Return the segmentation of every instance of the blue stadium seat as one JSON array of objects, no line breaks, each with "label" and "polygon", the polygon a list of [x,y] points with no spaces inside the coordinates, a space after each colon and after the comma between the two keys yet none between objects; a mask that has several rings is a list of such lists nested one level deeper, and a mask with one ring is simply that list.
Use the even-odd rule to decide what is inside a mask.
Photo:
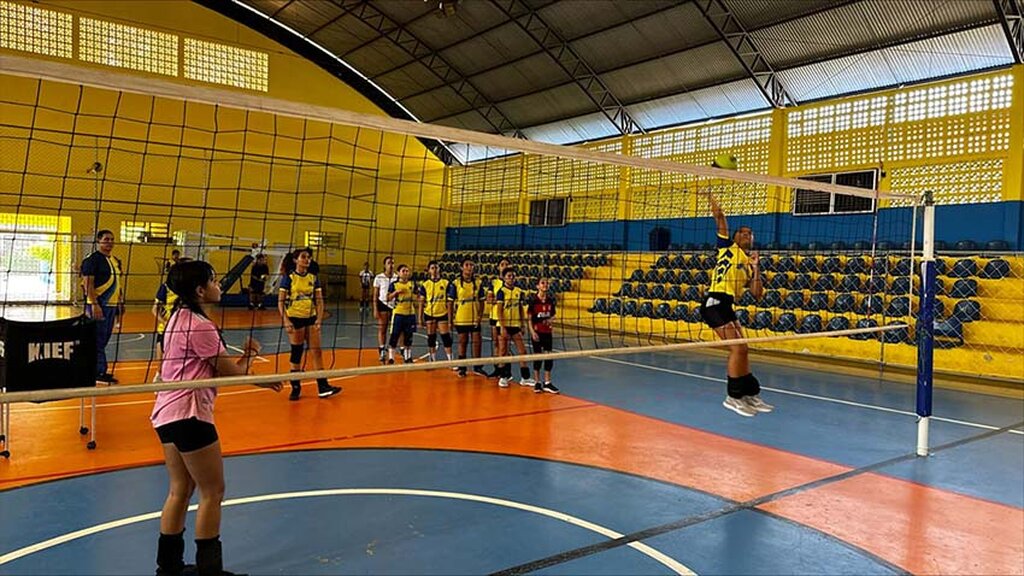
[{"label": "blue stadium seat", "polygon": [[986,243],[986,250],[992,252],[990,251],[1004,252],[1010,250],[1009,243],[1004,240],[994,240]]},{"label": "blue stadium seat", "polygon": [[768,272],[773,271],[775,265],[774,260],[771,256],[760,256],[759,263],[760,267],[763,272]]},{"label": "blue stadium seat", "polygon": [[773,327],[772,330],[776,332],[784,332],[795,331],[797,324],[797,318],[795,314],[791,312],[786,312],[781,314]]},{"label": "blue stadium seat", "polygon": [[999,279],[1007,277],[1010,273],[1010,266],[1007,260],[1001,259],[993,259],[986,263],[983,269],[979,275],[981,278],[992,279]]},{"label": "blue stadium seat", "polygon": [[783,302],[782,307],[784,309],[790,310],[803,308],[804,304],[804,292],[794,291],[787,294]]},{"label": "blue stadium seat", "polygon": [[781,249],[781,247],[779,243],[772,241],[773,242],[769,242],[764,246],[764,250],[771,251],[776,251]]},{"label": "blue stadium seat", "polygon": [[673,308],[672,319],[679,321],[686,321],[689,316],[689,311],[688,307],[684,304],[678,304]]},{"label": "blue stadium seat", "polygon": [[696,286],[689,286],[684,293],[684,300],[692,302],[698,302],[701,300],[701,296],[700,289]]},{"label": "blue stadium seat", "polygon": [[671,308],[669,304],[665,303],[660,303],[655,307],[654,316],[655,318],[664,319],[671,317]]},{"label": "blue stadium seat", "polygon": [[734,310],[738,320],[742,326],[746,327],[750,325],[750,315],[748,310],[740,308],[741,309]]},{"label": "blue stadium seat", "polygon": [[872,315],[881,314],[883,310],[883,301],[881,295],[877,295],[873,296],[867,296],[863,298],[857,307],[857,312],[862,315],[868,316]]},{"label": "blue stadium seat", "polygon": [[862,287],[862,282],[860,277],[855,274],[850,274],[843,276],[840,284],[839,291],[844,292],[860,292]]},{"label": "blue stadium seat", "polygon": [[666,284],[677,284],[677,276],[673,270],[665,270],[660,274],[659,281]]},{"label": "blue stadium seat", "polygon": [[644,271],[636,268],[630,276],[630,280],[634,282],[639,282],[643,281],[644,277]]},{"label": "blue stadium seat", "polygon": [[[865,318],[857,321],[855,328],[873,328],[878,326],[878,322],[876,320],[869,318]],[[850,335],[849,338],[857,340],[877,340],[878,338],[877,333],[869,333],[865,334],[860,334]]]},{"label": "blue stadium seat", "polygon": [[952,313],[953,316],[964,322],[976,321],[981,319],[981,308],[980,303],[974,300],[958,300],[954,306]]},{"label": "blue stadium seat", "polygon": [[767,310],[759,310],[755,315],[752,324],[752,328],[762,330],[771,328],[774,323],[772,312]]},{"label": "blue stadium seat", "polygon": [[812,241],[807,244],[806,248],[808,251],[815,252],[820,251],[824,249],[824,245],[820,242],[816,241]]},{"label": "blue stadium seat", "polygon": [[[945,311],[945,306],[942,300],[935,298],[933,305],[933,318],[941,318]],[[911,309],[911,316],[917,317],[919,310],[917,309]]]},{"label": "blue stadium seat", "polygon": [[634,290],[634,297],[641,299],[645,299],[649,298],[649,288],[647,284],[638,284]]},{"label": "blue stadium seat", "polygon": [[904,257],[895,261],[892,266],[890,273],[894,276],[909,276],[912,271],[912,260],[908,257]]},{"label": "blue stadium seat", "polygon": [[598,263],[597,259],[593,254],[589,254],[584,257],[584,265],[588,267],[597,267]]},{"label": "blue stadium seat", "polygon": [[845,242],[841,241],[835,241],[830,244],[830,249],[833,251],[841,251],[846,250],[847,247]]},{"label": "blue stadium seat", "polygon": [[766,285],[767,288],[772,289],[789,288],[789,279],[787,275],[783,273],[776,273],[769,279]]},{"label": "blue stadium seat", "polygon": [[692,270],[697,270],[701,269],[702,261],[701,256],[697,254],[692,254],[686,261],[686,268]]},{"label": "blue stadium seat", "polygon": [[910,293],[912,287],[910,277],[904,276],[893,278],[888,291],[891,294],[898,295]]},{"label": "blue stadium seat", "polygon": [[693,284],[705,286],[710,284],[710,277],[707,271],[700,271],[693,275],[692,282]]},{"label": "blue stadium seat", "polygon": [[778,262],[776,266],[776,271],[781,272],[797,272],[797,266],[796,259],[792,256],[784,256],[779,258]]},{"label": "blue stadium seat", "polygon": [[812,289],[819,292],[826,292],[834,290],[836,286],[835,276],[822,274],[813,284]]},{"label": "blue stadium seat", "polygon": [[666,292],[665,299],[670,300],[679,301],[683,300],[682,291],[681,286],[677,285],[671,285]]},{"label": "blue stadium seat", "polygon": [[822,263],[821,272],[827,274],[836,274],[842,272],[842,263],[840,258],[836,256],[832,256],[825,259]]},{"label": "blue stadium seat", "polygon": [[891,300],[885,310],[885,315],[889,317],[899,318],[909,316],[910,312],[910,298],[907,296],[897,296]]},{"label": "blue stadium seat", "polygon": [[[883,332],[881,336],[883,342],[891,344],[907,343],[911,343],[909,327],[905,326],[901,326],[900,328]],[[891,326],[901,324],[898,322],[891,322],[886,325]]]},{"label": "blue stadium seat", "polygon": [[816,258],[811,256],[801,258],[798,268],[801,273],[815,273],[819,272],[819,264]]},{"label": "blue stadium seat", "polygon": [[792,241],[786,244],[786,250],[793,251],[799,251],[803,249],[803,247],[801,243],[797,241]]},{"label": "blue stadium seat", "polygon": [[889,266],[889,262],[887,258],[883,256],[876,256],[872,262],[871,269],[875,275],[885,276],[888,272]]},{"label": "blue stadium seat", "polygon": [[956,278],[965,278],[977,275],[977,264],[975,260],[968,258],[963,258],[956,261],[949,273],[948,276]]},{"label": "blue stadium seat", "polygon": [[653,304],[650,301],[640,302],[635,315],[638,317],[649,318],[653,318],[655,313]]},{"label": "blue stadium seat", "polygon": [[933,324],[933,332],[934,342],[937,347],[944,348],[951,348],[964,345],[963,323],[959,318],[953,316],[943,319],[936,319]]},{"label": "blue stadium seat", "polygon": [[831,309],[834,313],[845,313],[853,311],[856,303],[855,298],[851,293],[842,293],[837,295]]},{"label": "blue stadium seat", "polygon": [[892,250],[893,246],[892,242],[886,241],[877,241],[876,247],[877,251],[881,251],[883,252]]},{"label": "blue stadium seat", "polygon": [[634,288],[633,284],[628,282],[624,282],[621,287],[619,291],[614,295],[626,298],[630,298],[634,297]]},{"label": "blue stadium seat", "polygon": [[621,315],[623,306],[622,300],[616,298],[611,300],[608,304],[607,310],[608,314]]},{"label": "blue stadium seat", "polygon": [[846,274],[865,274],[868,270],[867,260],[861,256],[850,257],[846,262],[845,269]]},{"label": "blue stadium seat", "polygon": [[845,330],[850,328],[850,323],[849,319],[844,316],[836,316],[830,319],[826,327],[827,331],[834,331]]},{"label": "blue stadium seat", "polygon": [[955,281],[949,291],[948,295],[953,298],[972,298],[977,296],[978,292],[978,285],[977,280],[970,278],[963,278]]},{"label": "blue stadium seat", "polygon": [[677,274],[677,282],[680,284],[693,284],[693,273],[689,270],[679,270]]},{"label": "blue stadium seat", "polygon": [[636,316],[638,309],[638,302],[634,300],[628,300],[623,303],[622,308],[621,315],[626,316]]},{"label": "blue stadium seat", "polygon": [[752,293],[747,289],[739,299],[737,303],[740,306],[751,306],[756,305],[756,299]]},{"label": "blue stadium seat", "polygon": [[816,292],[811,294],[806,304],[805,309],[811,311],[823,311],[828,310],[829,306],[828,298],[828,294],[824,292]]},{"label": "blue stadium seat", "polygon": [[670,258],[666,255],[661,255],[656,261],[654,265],[655,268],[668,268],[670,263]]},{"label": "blue stadium seat", "polygon": [[811,314],[804,317],[800,322],[796,330],[797,333],[814,333],[823,331],[823,322],[821,316],[815,314]]},{"label": "blue stadium seat", "polygon": [[885,276],[876,275],[869,278],[864,287],[864,292],[871,294],[883,294],[886,290]]},{"label": "blue stadium seat", "polygon": [[960,240],[955,245],[955,251],[973,251],[977,250],[977,245],[974,241],[970,240]]},{"label": "blue stadium seat", "polygon": [[644,277],[644,280],[649,283],[654,283],[659,281],[660,275],[658,271],[653,269],[647,271]]},{"label": "blue stadium seat", "polygon": [[589,312],[596,313],[607,313],[608,306],[606,299],[602,298],[596,298]]},{"label": "blue stadium seat", "polygon": [[763,295],[759,306],[765,308],[777,308],[782,306],[782,295],[780,291],[776,290],[768,290]]},{"label": "blue stadium seat", "polygon": [[794,278],[790,286],[791,289],[798,290],[807,290],[811,289],[812,285],[812,278],[810,274],[797,274]]},{"label": "blue stadium seat", "polygon": [[660,284],[655,284],[651,286],[649,291],[651,299],[660,300],[665,299],[666,295],[666,291],[664,285]]},{"label": "blue stadium seat", "polygon": [[717,263],[717,259],[713,256],[704,256],[701,261],[701,269],[706,270],[710,270],[714,268]]},{"label": "blue stadium seat", "polygon": [[671,259],[670,264],[670,268],[677,270],[684,269],[686,266],[686,259],[681,255],[676,255]]}]

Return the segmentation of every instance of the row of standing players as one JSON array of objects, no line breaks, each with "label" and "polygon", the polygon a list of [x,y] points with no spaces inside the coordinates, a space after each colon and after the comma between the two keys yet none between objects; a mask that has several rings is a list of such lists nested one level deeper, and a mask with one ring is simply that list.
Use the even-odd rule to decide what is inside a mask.
[{"label": "row of standing players", "polygon": [[[457,337],[457,359],[465,359],[471,346],[474,358],[482,358],[482,325],[486,319],[491,328],[492,349],[496,358],[508,356],[513,344],[520,356],[528,353],[523,336],[524,332],[530,336],[533,352],[538,354],[553,351],[553,323],[556,313],[556,303],[547,279],[538,279],[536,293],[531,293],[516,286],[516,270],[506,259],[499,262],[499,276],[488,282],[475,276],[475,261],[467,258],[462,261],[460,274],[452,279],[442,278],[438,261],[428,263],[427,278],[420,282],[411,281],[411,269],[405,264],[395,265],[391,256],[383,260],[384,271],[370,281],[368,271],[360,274],[363,289],[362,308],[369,308],[372,290],[373,307],[378,326],[378,353],[381,364],[394,364],[396,349],[405,363],[413,362],[413,335],[419,325],[426,328],[428,361],[439,360],[442,348],[447,360],[454,360],[452,326]],[[533,370],[538,378],[532,378],[528,362],[520,361],[519,386],[532,387],[536,393],[559,393],[551,378],[553,361],[533,361]],[[493,372],[487,373],[481,363],[473,367],[473,373],[490,378],[498,378],[498,387],[507,388],[514,382],[511,363],[498,361]],[[468,370],[464,365],[454,369],[460,377],[466,377]]]}]

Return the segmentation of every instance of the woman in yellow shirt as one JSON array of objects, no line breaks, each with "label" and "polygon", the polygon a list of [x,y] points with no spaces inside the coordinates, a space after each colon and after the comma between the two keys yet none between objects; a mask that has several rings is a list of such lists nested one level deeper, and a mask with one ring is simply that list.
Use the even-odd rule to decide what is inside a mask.
[{"label": "woman in yellow shirt", "polygon": [[[313,370],[323,370],[323,364],[321,346],[321,320],[324,315],[324,304],[322,291],[317,275],[310,271],[312,260],[312,250],[308,248],[300,248],[286,257],[286,273],[282,276],[279,288],[278,308],[290,342],[290,368],[292,372],[302,371],[302,358],[306,342],[308,341]],[[341,388],[330,385],[325,377],[317,379],[319,398],[327,398],[340,392]],[[301,380],[290,380],[292,391],[288,400],[298,400],[301,393]]]}]

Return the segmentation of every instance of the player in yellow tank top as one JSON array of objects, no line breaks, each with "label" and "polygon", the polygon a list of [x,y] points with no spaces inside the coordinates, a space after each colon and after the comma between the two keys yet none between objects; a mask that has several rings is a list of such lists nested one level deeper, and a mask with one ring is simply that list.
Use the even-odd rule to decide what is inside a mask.
[{"label": "player in yellow tank top", "polygon": [[[527,354],[526,347],[522,336],[523,304],[526,296],[522,289],[515,285],[516,275],[516,268],[509,266],[504,269],[501,286],[497,292],[495,307],[498,311],[498,324],[500,328],[500,345],[499,356],[506,356],[510,354],[509,347],[511,341],[515,343],[518,356]],[[499,387],[508,387],[512,380],[511,364],[505,363],[498,365]],[[525,386],[532,386],[536,383],[531,380],[528,366],[525,361],[520,360],[520,372],[521,376],[520,385]]]},{"label": "player in yellow tank top", "polygon": [[[503,258],[499,262],[497,276],[493,278],[487,288],[487,296],[485,308],[485,314],[489,319],[489,323],[491,330],[492,352],[492,356],[500,356],[501,329],[498,325],[498,311],[496,303],[496,297],[503,284],[503,278],[505,270],[512,264],[508,259]],[[494,372],[488,375],[490,377],[497,377],[497,363]]]},{"label": "player in yellow tank top", "polygon": [[450,282],[440,276],[440,268],[437,261],[429,261],[428,266],[428,278],[420,284],[420,297],[419,322],[427,327],[428,357],[430,361],[435,361],[437,352],[437,336],[440,334],[447,360],[452,360],[452,340],[449,326],[451,311],[451,304],[448,297]]},{"label": "player in yellow tank top", "polygon": [[404,363],[413,363],[412,348],[413,333],[416,329],[416,310],[419,297],[419,291],[415,282],[411,280],[411,269],[406,264],[402,264],[397,267],[399,279],[390,285],[387,296],[388,300],[395,302],[392,317],[391,335],[389,341],[387,363],[394,364],[394,351],[399,342],[399,337],[402,337],[401,355]]},{"label": "player in yellow tank top", "polygon": [[[313,370],[323,370],[321,342],[321,325],[324,314],[324,304],[322,290],[316,275],[310,271],[313,255],[311,248],[305,247],[286,255],[285,272],[279,286],[278,307],[290,344],[290,368],[292,372],[302,371],[302,358],[306,343],[308,343]],[[317,379],[319,397],[324,398],[332,396],[341,391],[340,387],[331,386],[325,377]],[[288,400],[299,400],[301,392],[301,380],[291,380],[291,393]]]},{"label": "player in yellow tank top", "polygon": [[[715,268],[712,272],[711,284],[700,309],[701,316],[722,340],[744,339],[743,330],[733,310],[733,304],[748,287],[755,298],[760,298],[763,291],[758,252],[753,249],[754,235],[751,228],[742,226],[730,237],[725,214],[709,191],[707,195],[716,224],[718,249]],[[760,384],[750,371],[747,344],[735,344],[730,346],[727,368],[727,397],[723,402],[723,406],[743,416],[754,416],[760,412],[769,412],[774,408],[759,397]]]},{"label": "player in yellow tank top", "polygon": [[[452,281],[449,287],[449,299],[452,304],[452,313],[453,323],[458,336],[458,359],[465,359],[470,339],[472,339],[472,350],[475,358],[481,358],[482,348],[480,326],[483,310],[483,302],[486,297],[486,292],[481,281],[474,276],[475,264],[472,259],[466,258],[461,262],[461,274]],[[485,375],[482,365],[476,365],[473,369],[475,373]],[[467,372],[466,367],[459,367],[457,371],[460,377],[465,377]]]}]

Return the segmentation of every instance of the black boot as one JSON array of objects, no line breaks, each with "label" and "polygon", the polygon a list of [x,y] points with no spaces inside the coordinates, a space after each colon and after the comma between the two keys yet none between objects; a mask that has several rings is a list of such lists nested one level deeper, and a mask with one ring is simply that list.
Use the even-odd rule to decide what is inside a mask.
[{"label": "black boot", "polygon": [[160,534],[158,542],[156,576],[180,576],[185,567],[183,558],[184,554],[184,545],[183,532],[176,534]]},{"label": "black boot", "polygon": [[195,573],[199,576],[245,576],[247,575],[233,573],[223,570],[222,545],[218,537],[207,539],[197,539],[196,542],[197,547],[196,558],[197,569]]}]

